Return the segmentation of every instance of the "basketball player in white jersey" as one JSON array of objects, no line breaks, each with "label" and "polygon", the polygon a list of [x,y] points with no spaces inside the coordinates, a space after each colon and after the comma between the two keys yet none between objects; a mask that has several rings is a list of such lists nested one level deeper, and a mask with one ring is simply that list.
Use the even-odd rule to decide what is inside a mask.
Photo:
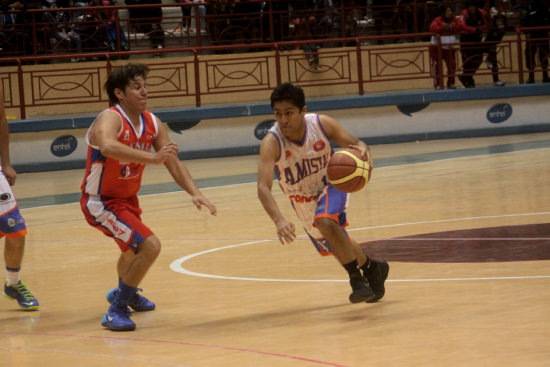
[{"label": "basketball player in white jersey", "polygon": [[333,254],[348,273],[352,290],[349,299],[351,303],[366,302],[376,302],[384,296],[385,290],[384,283],[388,275],[389,267],[387,263],[368,258],[356,242],[350,239],[344,228],[348,225],[345,212],[350,194],[336,190],[327,180],[327,167],[328,161],[333,152],[330,144],[332,140],[344,148],[354,148],[360,150],[363,156],[372,162],[371,153],[366,144],[346,131],[337,121],[326,115],[306,113],[305,97],[302,89],[289,83],[284,83],[275,88],[271,96],[271,105],[275,116],[276,122],[261,143],[258,171],[258,196],[264,208],[275,224],[279,240],[284,244],[292,242],[296,237],[295,225],[283,216],[271,192],[273,181],[273,172],[275,168],[279,178],[279,185],[291,202],[301,223],[315,246],[321,255]]},{"label": "basketball player in white jersey", "polygon": [[5,243],[4,255],[7,277],[4,287],[3,295],[9,299],[16,300],[22,309],[28,311],[36,310],[40,307],[37,299],[30,293],[25,284],[21,282],[20,277],[21,267],[24,253],[26,230],[25,220],[21,215],[11,188],[15,184],[16,176],[16,172],[10,164],[9,143],[9,130],[4,108],[3,92],[0,84],[0,158],[1,162],[0,169],[0,238],[6,236]]}]

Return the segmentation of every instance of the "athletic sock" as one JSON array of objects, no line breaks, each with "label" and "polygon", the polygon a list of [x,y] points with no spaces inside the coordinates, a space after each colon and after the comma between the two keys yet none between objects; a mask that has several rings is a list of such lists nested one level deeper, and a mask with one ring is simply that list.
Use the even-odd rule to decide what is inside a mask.
[{"label": "athletic sock", "polygon": [[365,263],[361,266],[359,267],[363,270],[364,274],[366,274],[370,275],[376,268],[376,262],[372,261],[369,257],[366,257],[366,259]]},{"label": "athletic sock", "polygon": [[9,286],[18,284],[20,280],[20,274],[21,268],[13,269],[15,268],[10,268],[6,266],[7,274],[7,285]]},{"label": "athletic sock", "polygon": [[343,266],[349,274],[350,278],[355,275],[355,277],[358,273],[360,277],[360,274],[357,260],[356,259],[346,264],[343,264]]},{"label": "athletic sock", "polygon": [[136,288],[126,285],[119,277],[119,292],[117,293],[116,300],[118,303],[127,305],[132,295],[136,292]]}]

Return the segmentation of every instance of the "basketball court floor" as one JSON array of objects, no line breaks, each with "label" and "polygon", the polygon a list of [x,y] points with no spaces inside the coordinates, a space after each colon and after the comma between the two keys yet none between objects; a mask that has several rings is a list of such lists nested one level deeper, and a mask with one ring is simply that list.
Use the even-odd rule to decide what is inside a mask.
[{"label": "basketball court floor", "polygon": [[[107,309],[106,292],[117,285],[116,264],[119,252],[115,243],[85,223],[78,202],[83,170],[19,174],[14,190],[29,230],[22,277],[41,303],[39,312],[21,312],[13,301],[0,298],[0,367],[78,366],[179,366],[183,367],[270,366],[283,367],[350,366],[549,366],[550,356],[550,133],[434,141],[371,146],[376,166],[369,186],[352,196],[348,213],[350,234],[375,258],[386,259],[391,266],[384,299],[374,304],[349,304],[347,275],[333,257],[320,258],[300,228],[298,240],[288,246],[279,244],[274,227],[257,198],[255,178],[257,155],[186,161],[187,166],[203,191],[219,208],[215,218],[205,210],[197,211],[186,193],[179,191],[162,165],[146,168],[141,199],[144,220],[161,239],[164,249],[142,284],[146,296],[157,303],[156,311],[132,315],[138,327],[134,332],[110,332],[99,324]],[[274,193],[287,217],[297,222],[290,206],[275,184]]]}]

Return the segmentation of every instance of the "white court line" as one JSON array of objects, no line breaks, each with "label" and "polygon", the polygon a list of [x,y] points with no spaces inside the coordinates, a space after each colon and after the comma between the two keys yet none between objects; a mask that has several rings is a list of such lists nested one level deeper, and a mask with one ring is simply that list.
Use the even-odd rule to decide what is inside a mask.
[{"label": "white court line", "polygon": [[[194,272],[183,268],[183,263],[191,259],[205,254],[212,253],[217,251],[273,241],[274,240],[258,240],[248,242],[220,247],[203,251],[188,255],[174,261],[170,264],[170,268],[176,272],[188,275],[207,278],[234,280],[259,281],[266,282],[346,282],[349,280],[327,279],[288,279],[266,278],[239,277],[225,276]],[[550,212],[541,212],[539,213],[526,213],[505,215],[493,216],[485,216],[438,220],[395,224],[352,229],[347,231],[364,230],[378,228],[382,228],[421,224],[449,222],[454,221],[475,220],[491,218],[537,215],[545,215],[550,214]],[[448,281],[494,280],[529,279],[550,278],[550,275],[542,275],[538,276],[490,277],[456,278],[444,278],[422,279],[395,279],[387,280],[387,282],[423,282]],[[307,237],[304,235],[297,237]]]}]

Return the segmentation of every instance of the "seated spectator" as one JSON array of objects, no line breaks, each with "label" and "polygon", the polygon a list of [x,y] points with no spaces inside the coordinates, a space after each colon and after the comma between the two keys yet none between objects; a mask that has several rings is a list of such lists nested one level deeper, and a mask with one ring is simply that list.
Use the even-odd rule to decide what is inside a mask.
[{"label": "seated spectator", "polygon": [[[310,40],[315,38],[319,33],[319,23],[316,17],[310,14],[314,4],[309,4],[306,2],[294,2],[293,5],[294,12],[293,17],[294,33],[293,35],[295,40]],[[318,48],[315,43],[310,43],[306,44],[303,44],[299,47],[304,51],[309,64],[317,70],[321,70],[319,63]]]},{"label": "seated spectator", "polygon": [[479,68],[483,60],[483,47],[481,44],[483,33],[487,31],[488,27],[488,22],[486,12],[482,9],[478,7],[476,0],[469,0],[465,9],[461,12],[462,24],[462,32],[460,43],[463,68],[463,74],[458,78],[465,88],[475,88],[475,81],[473,76]]},{"label": "seated spectator", "polygon": [[[69,11],[63,10],[63,8],[68,8],[73,6],[72,0],[57,0],[57,5],[52,5],[51,9],[57,11],[53,12],[47,12],[43,13],[44,21],[50,23],[50,29],[57,41],[70,53],[81,53],[82,51],[80,35],[75,30],[75,25],[73,21],[73,14]],[[86,59],[75,57],[70,59],[73,62],[83,61]]]},{"label": "seated spectator", "polygon": [[[161,24],[162,20],[162,9],[159,5],[154,7],[140,8],[129,8],[129,14],[130,22],[134,30],[145,34],[148,36],[151,42],[152,48],[157,49],[161,49],[165,47],[165,34]],[[125,0],[126,5],[138,5],[153,4],[158,5],[162,4],[161,0]]]},{"label": "seated spectator", "polygon": [[120,41],[121,50],[126,51],[128,50],[128,41],[126,36],[118,21],[115,10],[109,8],[113,5],[109,0],[92,0],[92,5],[99,8],[90,11],[89,15],[94,19],[101,22],[99,26],[101,34],[101,38],[110,51],[114,52],[118,50],[118,44]]},{"label": "seated spectator", "polygon": [[[434,77],[434,88],[438,90],[443,88],[443,68],[440,60],[445,62],[447,70],[447,89],[455,89],[456,55],[455,45],[457,44],[456,34],[460,32],[461,28],[461,23],[454,14],[451,5],[444,4],[440,6],[440,15],[433,20],[430,26],[430,32],[437,33],[440,37],[432,36],[430,48],[429,50],[431,63],[431,72]],[[439,56],[439,49],[441,53]]]},{"label": "seated spectator", "polygon": [[[36,0],[24,2],[7,0],[2,0],[0,8],[3,13],[3,24],[2,31],[5,42],[3,46],[16,54],[27,55],[34,55],[34,50],[32,41],[32,29],[27,25],[32,23],[32,15],[25,10],[38,8],[38,4]],[[36,45],[38,53],[44,52],[42,46]],[[36,31],[40,34],[40,29]]]}]

